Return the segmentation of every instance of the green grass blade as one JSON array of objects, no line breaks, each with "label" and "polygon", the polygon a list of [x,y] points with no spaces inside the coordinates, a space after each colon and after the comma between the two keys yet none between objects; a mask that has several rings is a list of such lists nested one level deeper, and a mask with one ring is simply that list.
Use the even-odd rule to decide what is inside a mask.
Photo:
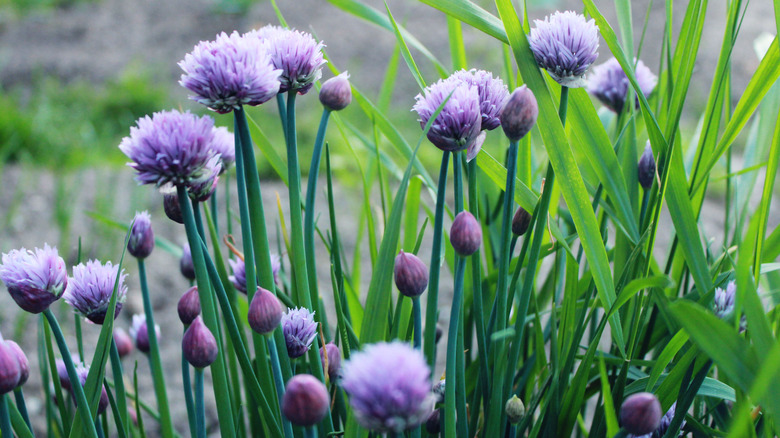
[{"label": "green grass blade", "polygon": [[437,9],[505,43],[509,42],[500,20],[479,6],[469,0],[420,0],[421,2]]},{"label": "green grass blade", "polygon": [[425,89],[426,85],[424,80],[404,39],[404,37],[391,12],[389,6],[386,1],[384,2],[388,18],[392,25],[392,29],[395,36],[402,55],[411,73],[421,90]]},{"label": "green grass blade", "polygon": [[262,130],[257,122],[247,113],[246,117],[249,122],[248,125],[251,138],[261,152],[268,161],[274,171],[281,180],[288,186],[287,164],[280,154],[275,150],[271,142]]},{"label": "green grass blade", "polygon": [[[482,170],[489,179],[502,191],[505,189],[507,169],[485,150],[482,150],[476,157],[478,167]],[[515,182],[516,183],[514,198],[517,203],[529,212],[534,210],[536,204],[539,198],[525,183],[518,178]]]}]

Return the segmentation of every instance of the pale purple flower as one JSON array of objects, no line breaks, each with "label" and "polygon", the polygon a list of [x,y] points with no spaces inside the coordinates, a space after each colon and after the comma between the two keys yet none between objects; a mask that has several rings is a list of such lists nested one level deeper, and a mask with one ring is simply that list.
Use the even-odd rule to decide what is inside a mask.
[{"label": "pale purple flower", "polygon": [[[626,438],[660,438],[664,437],[669,428],[673,419],[675,415],[676,409],[676,401],[669,409],[661,419],[660,423],[657,429],[650,433],[643,435],[634,435],[628,434]],[[687,422],[683,420],[681,424],[680,429],[682,429]],[[681,431],[677,436],[682,436],[683,434]]]},{"label": "pale purple flower", "polygon": [[[129,330],[129,334],[135,345],[138,350],[144,353],[149,353],[151,345],[150,347],[148,328],[145,314],[135,314],[132,318],[132,322]],[[160,329],[159,325],[155,324],[156,339],[160,337]]]},{"label": "pale purple flower", "polygon": [[235,163],[235,136],[226,127],[214,127],[214,135],[212,143],[212,150],[220,155],[221,164],[220,173],[221,174],[228,170]]},{"label": "pale purple flower", "polygon": [[24,310],[31,313],[39,313],[47,309],[49,305],[60,298],[66,289],[68,281],[65,262],[58,254],[56,247],[51,247],[46,243],[43,249],[36,248],[33,252],[24,248],[12,250],[2,255],[2,264],[0,264],[0,278],[8,289],[9,293],[16,303]]},{"label": "pale purple flower", "polygon": [[425,127],[431,117],[446,99],[442,110],[432,124],[427,134],[427,138],[440,149],[446,151],[456,151],[467,150],[467,160],[473,159],[479,151],[486,135],[481,132],[481,121],[480,100],[477,86],[471,85],[454,77],[450,77],[439,81],[429,86],[420,94],[416,95],[416,103],[412,109],[418,113],[421,127]]},{"label": "pale purple flower", "polygon": [[317,334],[317,323],[314,319],[314,313],[305,308],[301,308],[289,309],[282,317],[281,323],[289,357],[294,359],[303,355],[308,351]]},{"label": "pale purple flower", "polygon": [[127,164],[137,172],[135,180],[141,184],[154,184],[159,187],[165,184],[182,185],[194,185],[209,180],[221,157],[213,150],[214,122],[210,116],[200,117],[188,112],[183,113],[173,110],[154,113],[152,117],[146,116],[138,119],[136,126],[130,128],[130,136],[124,138],[119,146],[120,150],[134,162]]},{"label": "pale purple flower", "polygon": [[[588,92],[593,95],[608,108],[617,113],[622,113],[630,84],[627,76],[622,68],[616,58],[612,57],[608,61],[593,68],[593,72],[588,79]],[[653,90],[657,82],[657,78],[643,62],[639,60],[636,65],[635,73],[637,81],[643,94],[647,97]],[[639,100],[636,96],[635,106],[639,107]]]},{"label": "pale purple flower", "polygon": [[[229,279],[237,290],[246,294],[247,292],[245,265],[244,261],[240,259],[228,260],[234,275],[229,276]],[[278,275],[281,268],[281,259],[279,255],[272,253],[271,256],[271,265],[275,283],[278,284],[279,280]]]},{"label": "pale purple flower", "polygon": [[[714,299],[714,311],[718,318],[726,320],[733,320],[735,307],[736,293],[736,281],[730,281],[727,285],[726,289],[716,288]],[[745,331],[747,324],[747,320],[744,314],[740,317],[739,330],[740,332]]]},{"label": "pale purple flower", "polygon": [[535,20],[536,27],[532,29],[528,39],[530,47],[539,66],[548,71],[552,78],[563,86],[576,88],[585,86],[584,75],[588,68],[598,58],[599,37],[598,28],[593,19],[586,20],[584,16],[571,11],[561,12],[557,11],[543,20]]},{"label": "pale purple flower", "polygon": [[244,105],[259,105],[274,97],[279,91],[279,76],[281,71],[273,66],[269,51],[266,43],[255,38],[249,38],[235,31],[229,35],[223,32],[217,36],[215,41],[202,41],[178,64],[184,72],[179,83],[193,93],[192,99],[220,113],[227,113]]},{"label": "pale purple flower", "polygon": [[151,224],[151,217],[147,211],[137,212],[134,218],[133,224],[128,241],[127,249],[130,254],[137,258],[142,259],[148,257],[154,248],[155,244],[155,239]]},{"label": "pale purple flower", "polygon": [[72,306],[75,310],[96,324],[102,324],[106,316],[117,276],[119,274],[118,293],[114,318],[118,315],[126,299],[127,287],[124,282],[127,275],[123,271],[119,273],[119,266],[108,262],[104,265],[99,260],[90,260],[86,264],[82,263],[73,268],[73,274],[69,281],[63,297],[68,304]]},{"label": "pale purple flower", "polygon": [[353,353],[348,361],[342,366],[341,377],[341,385],[349,396],[349,402],[359,424],[367,429],[381,433],[399,433],[423,423],[432,412],[436,398],[431,389],[430,370],[421,352],[400,341],[396,341],[389,343],[379,343],[366,346],[362,352]]},{"label": "pale purple flower", "polygon": [[452,76],[469,84],[477,87],[480,102],[481,120],[481,130],[492,130],[500,126],[499,114],[504,104],[509,97],[509,93],[507,87],[501,79],[493,76],[492,73],[484,70],[471,69],[470,71],[462,70],[455,72]]},{"label": "pale purple flower", "polygon": [[268,25],[260,29],[245,34],[246,38],[250,39],[254,37],[268,43],[268,50],[274,67],[281,69],[279,92],[293,91],[302,94],[306,94],[321,76],[321,69],[326,63],[322,53],[323,43],[315,40],[311,34],[296,30],[283,28],[272,25]]}]

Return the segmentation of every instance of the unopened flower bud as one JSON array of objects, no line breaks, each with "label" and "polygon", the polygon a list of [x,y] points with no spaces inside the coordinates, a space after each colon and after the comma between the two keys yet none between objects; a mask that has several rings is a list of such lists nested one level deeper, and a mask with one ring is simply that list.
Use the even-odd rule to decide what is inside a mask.
[{"label": "unopened flower bud", "polygon": [[179,317],[183,324],[188,325],[200,315],[201,309],[198,290],[198,286],[193,286],[184,293],[180,298],[177,305],[177,310]]},{"label": "unopened flower bud", "polygon": [[17,356],[12,347],[0,338],[0,396],[9,392],[16,388],[20,380],[21,374],[21,368]]},{"label": "unopened flower bud", "polygon": [[136,258],[143,259],[149,256],[154,248],[155,244],[154,234],[152,229],[150,216],[148,212],[137,212],[134,219],[133,224],[128,241],[127,248],[128,252]]},{"label": "unopened flower bud", "polygon": [[513,424],[519,423],[525,413],[525,408],[523,402],[516,396],[518,395],[513,395],[507,402],[505,405],[505,412],[507,416],[508,421]]},{"label": "unopened flower bud", "polygon": [[620,412],[620,421],[623,428],[628,432],[634,435],[642,435],[651,433],[657,429],[660,423],[662,415],[661,406],[657,398],[654,394],[646,392],[632,394],[624,400]]},{"label": "unopened flower bud", "polygon": [[21,348],[16,342],[7,339],[6,343],[11,350],[13,351],[17,358],[20,370],[20,376],[16,386],[21,387],[28,380],[30,371],[29,362],[27,357]]},{"label": "unopened flower bud", "polygon": [[175,192],[164,194],[164,199],[163,204],[165,213],[167,217],[175,222],[182,224],[184,223],[183,217],[179,202],[177,193]]},{"label": "unopened flower bud", "polygon": [[180,261],[180,271],[184,277],[190,280],[195,280],[195,271],[190,248],[188,244],[185,243],[182,249],[182,255]]},{"label": "unopened flower bud", "polygon": [[344,109],[351,103],[352,99],[351,87],[349,81],[349,74],[345,72],[324,82],[320,91],[319,98],[324,107],[331,111],[338,111]]},{"label": "unopened flower bud", "polygon": [[[130,337],[134,340],[136,348],[143,353],[149,353],[151,347],[150,344],[147,322],[144,314],[137,314],[132,316],[132,324],[130,328]],[[159,339],[160,330],[158,325],[155,325],[155,333]]]},{"label": "unopened flower bud", "polygon": [[333,343],[331,342],[320,348],[320,357],[324,367],[325,363],[325,356],[327,352],[327,373],[331,381],[334,381],[338,376],[341,362],[340,349]]},{"label": "unopened flower bud", "polygon": [[650,142],[648,140],[644,151],[638,163],[637,172],[638,170],[638,179],[641,186],[646,190],[650,189],[652,186],[656,171],[656,164],[653,155],[653,153]]},{"label": "unopened flower bud", "polygon": [[529,227],[532,217],[530,213],[522,207],[518,207],[512,221],[512,233],[518,236],[524,235],[527,231]]},{"label": "unopened flower bud", "polygon": [[260,334],[270,334],[279,326],[282,318],[283,312],[281,304],[276,296],[271,292],[259,286],[249,306],[248,315],[248,321],[251,328],[256,332]]},{"label": "unopened flower bud", "polygon": [[428,433],[432,435],[436,436],[440,433],[441,429],[441,410],[437,408],[433,411],[431,413],[425,423],[425,428]]},{"label": "unopened flower bud", "polygon": [[482,243],[482,231],[479,223],[473,215],[466,211],[461,211],[455,218],[451,227],[450,234],[450,241],[456,253],[462,256],[469,256],[478,250]]},{"label": "unopened flower bud", "polygon": [[396,285],[401,294],[412,298],[420,296],[425,290],[428,284],[428,269],[425,265],[416,255],[400,251],[395,260],[394,271],[394,277]]},{"label": "unopened flower bud", "polygon": [[118,327],[114,329],[113,336],[120,359],[128,355],[132,352],[133,346],[133,341],[126,331],[123,329]]},{"label": "unopened flower bud", "polygon": [[212,364],[215,360],[219,350],[215,338],[203,321],[202,316],[197,316],[186,331],[182,339],[182,344],[183,354],[186,360],[195,368],[205,368]]},{"label": "unopened flower bud", "polygon": [[538,107],[536,99],[532,91],[524,85],[514,90],[510,96],[501,112],[499,116],[502,128],[506,136],[513,141],[519,141],[529,132],[536,122],[538,115]]},{"label": "unopened flower bud", "polygon": [[285,417],[292,423],[299,426],[311,426],[321,421],[327,413],[329,405],[329,397],[327,389],[323,383],[318,379],[308,374],[299,374],[292,377],[287,383],[286,389],[282,399],[282,411]]}]

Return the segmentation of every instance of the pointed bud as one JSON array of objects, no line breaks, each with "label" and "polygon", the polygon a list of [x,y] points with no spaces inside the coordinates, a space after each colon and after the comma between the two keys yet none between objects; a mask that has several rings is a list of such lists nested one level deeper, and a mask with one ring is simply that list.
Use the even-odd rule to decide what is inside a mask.
[{"label": "pointed bud", "polygon": [[128,355],[132,352],[133,346],[133,342],[131,338],[123,328],[116,327],[113,333],[113,338],[117,348],[120,359]]},{"label": "pointed bud", "polygon": [[502,128],[509,139],[513,141],[518,141],[524,137],[531,129],[534,125],[538,116],[538,106],[534,94],[524,85],[514,90],[510,96],[501,112],[499,116]]},{"label": "pointed bud", "polygon": [[425,265],[416,255],[400,251],[395,260],[394,273],[395,284],[402,295],[413,298],[419,296],[426,290],[428,283],[428,269]]},{"label": "pointed bud", "polygon": [[260,334],[270,334],[278,327],[281,321],[283,313],[281,304],[276,296],[271,292],[259,286],[250,304],[248,312],[248,321],[251,328],[256,332]]},{"label": "pointed bud", "polygon": [[179,317],[183,324],[188,325],[201,314],[201,309],[198,290],[198,286],[193,286],[184,293],[180,298],[177,305],[177,309]]},{"label": "pointed bud", "polygon": [[518,395],[513,395],[507,402],[505,405],[505,412],[507,416],[508,421],[513,424],[519,423],[525,413],[525,408],[523,402],[516,396]]},{"label": "pointed bud", "polygon": [[195,271],[189,244],[184,244],[182,248],[182,255],[180,261],[180,271],[184,277],[190,280],[195,280]]},{"label": "pointed bud", "polygon": [[154,248],[155,244],[154,234],[152,229],[150,216],[148,212],[145,211],[141,212],[137,212],[134,219],[133,224],[128,241],[127,248],[128,252],[136,258],[143,259],[149,256]]},{"label": "pointed bud", "polygon": [[182,340],[182,348],[185,359],[195,368],[204,368],[212,364],[215,360],[219,350],[215,338],[203,321],[202,316],[197,316],[185,333]]},{"label": "pointed bud", "polygon": [[165,213],[168,218],[177,223],[182,224],[184,223],[183,216],[181,211],[177,193],[175,192],[164,194],[164,200],[163,204]]},{"label": "pointed bud", "polygon": [[20,380],[21,374],[22,373],[18,358],[12,347],[10,346],[0,337],[0,396],[9,392],[16,388]]},{"label": "pointed bud", "polygon": [[320,348],[320,358],[324,367],[325,361],[325,356],[327,352],[327,372],[330,380],[333,381],[337,378],[341,363],[340,350],[334,343],[331,342]]},{"label": "pointed bud", "polygon": [[437,436],[441,431],[441,410],[437,408],[431,413],[425,423],[425,428],[428,433],[432,435]]},{"label": "pointed bud", "polygon": [[473,215],[466,211],[461,211],[455,218],[451,227],[450,234],[450,241],[456,253],[462,256],[469,256],[478,250],[482,242],[482,231],[479,223]]},{"label": "pointed bud", "polygon": [[624,400],[620,412],[620,421],[623,428],[628,432],[634,435],[640,435],[649,434],[656,430],[660,424],[662,415],[661,406],[658,400],[654,394],[646,392],[632,394]]},{"label": "pointed bud", "polygon": [[27,357],[21,348],[16,342],[7,339],[6,343],[11,350],[13,351],[17,358],[20,370],[20,376],[16,386],[21,387],[28,380],[30,371],[29,362]]},{"label": "pointed bud", "polygon": [[352,99],[351,87],[349,81],[349,74],[345,72],[324,82],[320,91],[319,98],[324,107],[331,111],[338,111],[344,109],[351,103]]},{"label": "pointed bud", "polygon": [[638,179],[641,186],[646,190],[650,189],[652,186],[656,171],[656,163],[653,156],[653,153],[650,142],[648,140],[644,151],[638,163]]},{"label": "pointed bud", "polygon": [[329,397],[326,386],[318,379],[308,374],[299,374],[292,377],[287,383],[286,389],[282,401],[282,411],[285,417],[292,423],[299,426],[311,426],[316,424],[322,420],[327,413],[329,405]]},{"label": "pointed bud", "polygon": [[518,236],[524,235],[527,231],[529,227],[532,217],[530,213],[522,207],[518,207],[512,221],[512,233]]},{"label": "pointed bud", "polygon": [[[132,324],[129,331],[130,336],[134,340],[136,348],[143,353],[149,353],[151,347],[146,318],[144,314],[137,314],[132,316]],[[155,325],[155,332],[158,339],[160,334],[160,329],[158,325]]]}]

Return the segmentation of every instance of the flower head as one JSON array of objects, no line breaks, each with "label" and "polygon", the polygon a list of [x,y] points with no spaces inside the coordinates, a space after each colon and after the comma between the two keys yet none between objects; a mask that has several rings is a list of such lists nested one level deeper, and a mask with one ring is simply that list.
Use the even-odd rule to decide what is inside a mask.
[{"label": "flower head", "polygon": [[182,255],[180,261],[180,271],[184,277],[190,280],[195,280],[195,271],[192,257],[190,248],[188,243],[185,243],[182,248]]},{"label": "flower head", "polygon": [[622,404],[620,410],[620,422],[623,428],[628,432],[635,435],[639,435],[651,433],[658,428],[662,417],[660,402],[654,394],[646,392],[642,392],[633,394],[625,399]]},{"label": "flower head", "polygon": [[212,149],[220,155],[221,164],[220,173],[221,174],[228,170],[235,162],[235,135],[226,128],[224,127],[214,127],[214,135],[212,143]]},{"label": "flower head", "polygon": [[31,313],[39,313],[47,309],[49,305],[61,297],[67,286],[68,280],[65,262],[58,254],[56,247],[52,248],[46,244],[43,249],[35,248],[34,252],[23,248],[11,251],[2,255],[2,264],[0,264],[0,278],[6,286],[11,296],[18,305],[24,310]]},{"label": "flower head", "polygon": [[590,65],[596,60],[598,55],[599,39],[598,29],[593,19],[587,21],[584,16],[571,11],[556,12],[543,20],[535,20],[536,27],[532,29],[529,38],[529,45],[539,66],[548,71],[552,78],[563,86],[575,88],[585,86],[584,75]]},{"label": "flower head", "polygon": [[[676,401],[669,409],[661,419],[658,427],[652,432],[647,434],[641,435],[633,435],[631,434],[627,435],[627,438],[660,438],[664,437],[675,415],[676,411]],[[683,420],[680,426],[680,430],[685,426],[686,422]],[[681,431],[678,436],[682,435]]]},{"label": "flower head", "polygon": [[480,101],[478,87],[451,76],[446,79],[440,80],[429,86],[420,94],[416,95],[416,103],[412,109],[418,113],[420,123],[423,128],[439,107],[444,103],[443,108],[432,124],[427,134],[427,138],[440,149],[446,151],[455,151],[468,150],[467,156],[469,160],[476,156],[486,136],[481,131],[482,114],[480,110]]},{"label": "flower head", "polygon": [[199,180],[195,180],[188,184],[187,185],[187,191],[190,198],[195,201],[200,202],[205,202],[209,199],[216,189],[217,187],[219,176],[222,172],[222,161],[210,161],[205,168],[205,176]]},{"label": "flower head", "polygon": [[521,236],[525,234],[529,228],[532,216],[529,212],[522,207],[518,207],[512,221],[511,227],[512,233],[517,236]]},{"label": "flower head", "polygon": [[[335,344],[330,342],[320,348],[320,358],[324,368],[330,380],[334,381],[338,376],[341,364],[341,355],[339,347]],[[326,358],[327,356],[327,367],[325,367]]]},{"label": "flower head", "polygon": [[163,194],[164,198],[163,203],[164,211],[167,217],[177,223],[183,224],[184,222],[177,194],[175,190],[168,192]]},{"label": "flower head", "polygon": [[135,180],[141,184],[154,184],[158,187],[169,183],[175,185],[191,185],[198,184],[210,179],[215,168],[219,164],[220,156],[213,150],[214,122],[211,117],[200,117],[188,112],[183,113],[173,110],[154,113],[152,117],[146,116],[138,119],[135,126],[130,128],[130,136],[124,138],[119,146],[120,150],[134,162],[127,164],[137,172]]},{"label": "flower head", "polygon": [[723,319],[731,315],[734,310],[736,294],[736,281],[730,281],[725,289],[716,287],[714,301],[715,313],[719,318]]},{"label": "flower head", "polygon": [[326,415],[329,407],[330,399],[327,388],[320,380],[309,374],[299,374],[292,377],[287,383],[285,391],[281,401],[283,415],[292,423],[299,426],[311,426],[320,422]]},{"label": "flower head", "polygon": [[137,212],[134,219],[127,246],[128,252],[135,257],[141,259],[148,257],[154,248],[155,242],[154,235],[151,224],[151,217],[147,211]]},{"label": "flower head", "polygon": [[648,190],[651,188],[656,174],[656,165],[650,141],[648,141],[637,166],[638,180],[643,189]]},{"label": "flower head", "polygon": [[463,70],[454,73],[452,76],[469,84],[477,87],[480,102],[481,122],[481,130],[492,130],[498,127],[500,123],[498,116],[509,95],[508,89],[501,79],[493,76],[489,71],[472,69],[467,71]]},{"label": "flower head", "polygon": [[337,76],[331,78],[324,82],[320,91],[319,98],[324,107],[331,111],[339,111],[347,107],[352,102],[352,96],[351,87],[349,81],[349,73],[345,71]]},{"label": "flower head", "polygon": [[278,327],[282,319],[283,313],[281,304],[276,296],[271,292],[261,287],[258,287],[249,306],[248,313],[248,321],[251,328],[256,332],[260,334],[270,334]]},{"label": "flower head", "polygon": [[114,265],[109,261],[105,265],[97,260],[90,260],[86,264],[82,263],[73,268],[73,275],[70,279],[63,298],[70,305],[78,312],[96,324],[102,324],[106,316],[116,280],[119,275],[116,305],[114,319],[118,315],[126,299],[127,287],[124,282],[127,275],[123,270],[120,274],[118,265]]},{"label": "flower head", "polygon": [[[2,339],[0,335],[0,397],[18,387],[22,374],[22,369],[16,352],[12,346]],[[29,364],[27,367],[27,373],[29,376]]]},{"label": "flower head", "polygon": [[120,327],[116,327],[113,332],[113,340],[116,345],[118,353],[121,358],[125,357],[131,353],[133,348],[133,341],[129,335],[125,330]]},{"label": "flower head", "polygon": [[315,40],[310,33],[270,25],[248,33],[244,36],[250,39],[254,37],[262,41],[267,41],[268,49],[274,67],[281,70],[279,92],[293,91],[302,94],[306,94],[316,81],[320,79],[322,66],[326,63],[322,53],[323,43]]},{"label": "flower head", "polygon": [[538,117],[538,105],[535,97],[533,93],[526,85],[523,85],[515,89],[507,100],[499,115],[501,123],[502,129],[507,137],[513,141],[518,141],[524,137],[533,127]]},{"label": "flower head", "polygon": [[[247,290],[245,264],[243,260],[240,259],[228,260],[234,275],[229,276],[229,279],[237,290],[246,294]],[[277,285],[279,281],[278,275],[281,268],[281,259],[279,255],[271,253],[271,266],[274,279],[274,281]]]},{"label": "flower head", "polygon": [[199,314],[193,321],[183,336],[182,343],[183,354],[186,360],[195,368],[204,368],[211,365],[215,361],[218,354],[219,350],[215,337],[204,323],[202,318]]},{"label": "flower head", "polygon": [[472,254],[478,250],[482,243],[482,232],[480,224],[470,212],[466,211],[461,211],[455,218],[452,224],[450,232],[450,242],[456,253],[464,257]]},{"label": "flower head", "polygon": [[290,309],[282,316],[281,323],[289,357],[294,359],[303,355],[308,351],[317,334],[317,323],[314,319],[314,313],[305,308],[300,308]]},{"label": "flower head", "polygon": [[399,292],[405,296],[414,298],[420,296],[428,286],[429,276],[427,265],[414,254],[405,252],[401,250],[395,259],[394,268],[394,279]]},{"label": "flower head", "polygon": [[[146,318],[145,314],[135,314],[132,318],[132,322],[129,331],[130,336],[133,340],[137,349],[144,353],[148,353],[151,347]],[[160,329],[159,325],[155,324],[155,330],[156,338],[160,338]]]},{"label": "flower head", "polygon": [[274,97],[279,91],[279,76],[281,71],[273,65],[266,43],[256,38],[250,38],[235,31],[229,35],[223,32],[217,36],[215,41],[201,41],[178,64],[184,72],[179,83],[193,93],[192,99],[220,113],[227,113],[243,105],[259,105]]},{"label": "flower head", "polygon": [[342,386],[349,396],[349,401],[358,421],[363,427],[379,433],[391,432],[398,433],[421,424],[431,414],[436,397],[431,391],[430,370],[422,354],[405,343],[397,341],[390,343],[379,343],[366,346],[362,352],[353,353],[348,361],[342,367]]},{"label": "flower head", "polygon": [[177,312],[182,323],[186,325],[189,324],[201,314],[201,308],[198,290],[198,286],[193,286],[183,294],[177,304]]},{"label": "flower head", "polygon": [[[607,61],[593,68],[593,72],[588,79],[588,92],[592,94],[608,108],[617,113],[622,113],[630,84],[627,76],[622,68],[616,58],[613,57]],[[636,78],[643,94],[647,97],[653,90],[657,82],[657,78],[643,62],[639,60],[636,65]],[[638,107],[639,101],[638,96],[636,99],[636,106]]]}]

